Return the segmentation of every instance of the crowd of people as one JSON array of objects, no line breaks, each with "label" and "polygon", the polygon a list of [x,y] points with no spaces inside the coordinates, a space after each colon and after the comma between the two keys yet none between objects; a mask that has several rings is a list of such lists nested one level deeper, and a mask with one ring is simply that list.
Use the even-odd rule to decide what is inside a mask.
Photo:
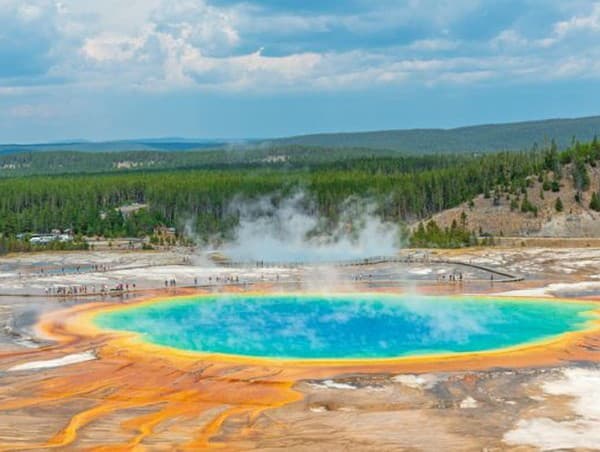
[{"label": "crowd of people", "polygon": [[[46,296],[72,297],[94,295],[123,294],[135,291],[138,289],[136,283],[120,282],[111,287],[106,284],[98,285],[55,285],[44,289]],[[209,275],[211,276],[194,277],[191,282],[183,286],[192,287],[207,287],[231,285],[236,285],[240,284],[240,277],[237,275]],[[437,275],[437,282],[462,283],[465,277],[463,272],[456,271],[447,274],[443,273]],[[372,282],[374,277],[372,273],[358,273],[352,275],[352,280],[358,282]],[[166,291],[178,288],[178,282],[175,276],[164,280],[164,287]],[[276,274],[268,279],[276,282],[280,282],[280,275]],[[100,271],[107,271],[108,267],[103,265],[93,266]],[[257,281],[266,281],[265,274],[257,275]],[[492,274],[489,280],[494,281],[494,275]],[[242,280],[241,284],[247,284],[247,281]]]},{"label": "crowd of people", "polygon": [[87,266],[78,265],[67,267],[64,266],[60,267],[44,267],[34,268],[29,272],[18,272],[18,278],[23,279],[29,277],[40,277],[56,275],[77,274],[95,272],[107,272],[113,270],[112,266],[104,264],[98,264],[94,265],[85,265]]},{"label": "crowd of people", "polygon": [[106,284],[98,285],[57,285],[48,287],[44,289],[44,293],[48,296],[71,297],[94,295],[103,295],[111,293],[127,293],[131,291],[135,291],[137,287],[135,283],[130,284],[128,283],[118,283],[112,287]]},{"label": "crowd of people", "polygon": [[453,283],[456,282],[462,282],[464,278],[464,276],[462,272],[453,272],[453,273],[446,275],[447,274],[442,274],[438,275],[438,279],[437,277],[438,282],[445,282],[445,281]]},{"label": "crowd of people", "polygon": [[[213,278],[214,277],[210,276],[208,278],[208,283],[209,285],[216,284],[235,284],[239,283],[239,277],[237,276],[217,276]],[[193,285],[197,286],[198,282],[197,278],[195,280],[195,284]]]},{"label": "crowd of people", "polygon": [[55,296],[71,296],[86,295],[89,293],[94,293],[95,289],[96,288],[92,288],[90,292],[88,292],[88,286],[83,285],[81,286],[55,286],[49,287],[45,289],[45,294]]},{"label": "crowd of people", "polygon": [[[106,284],[98,285],[86,285],[82,284],[66,285],[55,285],[47,287],[43,290],[46,296],[73,297],[91,295],[104,295],[114,293],[122,294],[138,290],[136,283],[120,282],[112,286]],[[208,276],[205,280],[204,278],[194,277],[192,287],[197,287],[221,285],[229,285],[240,284],[240,278],[236,275],[227,275],[223,276]],[[164,280],[164,288],[168,290],[178,288],[178,282],[176,278],[172,277]],[[275,280],[279,280],[279,275],[277,275]],[[264,274],[262,278],[264,281]]]}]

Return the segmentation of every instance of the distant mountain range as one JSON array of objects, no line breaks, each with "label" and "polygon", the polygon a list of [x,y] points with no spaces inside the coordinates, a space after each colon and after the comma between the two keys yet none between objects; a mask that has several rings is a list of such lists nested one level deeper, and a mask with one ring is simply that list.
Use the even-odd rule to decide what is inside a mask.
[{"label": "distant mountain range", "polygon": [[560,148],[568,147],[574,137],[581,141],[590,141],[596,134],[600,135],[600,116],[572,119],[556,119],[499,124],[480,125],[450,129],[421,129],[376,131],[370,132],[315,134],[265,140],[223,140],[175,138],[143,139],[102,142],[75,141],[59,143],[20,145],[0,145],[0,153],[5,155],[26,152],[62,151],[100,152],[145,151],[166,151],[171,152],[242,147],[261,147],[294,145],[329,148],[357,148],[398,151],[409,154],[479,152],[490,152],[506,150],[523,150],[530,149],[537,143],[540,147],[554,139]]},{"label": "distant mountain range", "polygon": [[293,144],[307,146],[332,147],[353,147],[377,149],[388,149],[420,154],[425,153],[488,152],[507,150],[520,150],[529,149],[536,143],[541,146],[553,139],[561,149],[567,147],[574,137],[581,141],[590,141],[596,134],[600,135],[600,116],[572,119],[556,119],[500,124],[481,125],[451,129],[427,129],[393,130],[353,133],[337,133],[306,135],[272,140],[271,143],[279,145]]},{"label": "distant mountain range", "polygon": [[160,138],[158,139],[140,139],[100,142],[78,141],[71,141],[51,143],[33,144],[8,144],[0,145],[0,155],[29,152],[68,151],[91,152],[115,152],[138,151],[185,151],[209,149],[219,149],[239,142],[235,141],[174,138]]}]

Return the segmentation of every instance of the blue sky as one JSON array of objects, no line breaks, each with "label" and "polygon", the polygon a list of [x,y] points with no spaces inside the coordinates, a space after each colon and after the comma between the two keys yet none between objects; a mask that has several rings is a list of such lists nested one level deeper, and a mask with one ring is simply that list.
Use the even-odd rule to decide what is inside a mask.
[{"label": "blue sky", "polygon": [[449,127],[481,123],[600,114],[600,1],[580,0],[302,0],[245,0],[0,0],[0,142],[35,142],[82,138],[95,140],[171,136],[222,138],[269,137],[315,132],[424,127]]}]

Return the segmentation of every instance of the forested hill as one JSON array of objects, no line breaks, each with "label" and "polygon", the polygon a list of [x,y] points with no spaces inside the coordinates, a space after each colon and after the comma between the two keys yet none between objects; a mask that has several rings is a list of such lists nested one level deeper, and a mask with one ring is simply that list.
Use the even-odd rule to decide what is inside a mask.
[{"label": "forested hill", "polygon": [[[318,134],[263,140],[219,140],[174,138],[129,140],[102,142],[72,142],[22,145],[0,144],[0,156],[49,152],[122,153],[126,152],[167,153],[179,153],[195,151],[229,151],[246,152],[250,150],[258,151],[270,148],[287,151],[300,147],[319,147],[329,152],[333,149],[339,150],[357,149],[384,150],[414,155],[450,153],[475,153],[530,150],[536,144],[540,147],[547,147],[553,139],[560,150],[572,146],[574,137],[581,142],[591,141],[593,137],[600,134],[600,116],[573,119],[554,119],[513,123],[480,125],[450,129],[429,129],[391,130],[367,132]],[[216,156],[212,155],[207,160],[214,160]]]},{"label": "forested hill", "polygon": [[279,207],[302,195],[297,207],[302,213],[318,220],[307,236],[322,236],[342,230],[353,232],[364,226],[360,210],[369,205],[369,213],[400,227],[430,218],[438,213],[459,207],[458,216],[439,228],[435,222],[421,223],[411,237],[412,245],[453,247],[479,243],[477,235],[484,236],[488,232],[476,218],[481,218],[481,203],[489,203],[485,216],[495,222],[510,214],[525,216],[534,221],[538,218],[549,219],[548,208],[566,221],[579,212],[589,217],[591,211],[600,212],[600,140],[585,144],[578,143],[561,153],[555,146],[528,152],[506,152],[478,155],[422,156],[418,157],[375,155],[369,157],[359,154],[353,159],[327,161],[327,154],[318,162],[314,153],[306,163],[261,167],[238,165],[208,169],[144,171],[120,173],[52,175],[0,179],[0,252],[32,249],[30,243],[20,238],[31,233],[46,233],[55,229],[69,229],[79,236],[130,237],[149,237],[162,225],[182,231],[192,228],[197,238],[207,242],[231,240],[242,217],[241,206],[251,205]]},{"label": "forested hill", "polygon": [[247,170],[270,169],[288,170],[301,169],[314,169],[328,166],[343,170],[352,167],[356,161],[371,161],[375,159],[390,159],[390,170],[421,170],[445,167],[469,156],[434,155],[420,156],[401,155],[395,151],[351,148],[340,148],[328,149],[289,145],[264,148],[232,151],[218,150],[190,151],[186,152],[152,151],[108,152],[96,153],[65,151],[28,152],[0,155],[0,178],[37,175],[75,174],[109,172],[121,172],[197,169],[210,170],[221,170],[242,169]]},{"label": "forested hill", "polygon": [[429,153],[485,152],[531,149],[536,143],[541,147],[554,139],[561,150],[570,146],[574,137],[581,141],[591,141],[595,135],[600,135],[600,116],[573,119],[557,119],[501,124],[482,125],[449,129],[428,129],[394,130],[354,133],[339,133],[306,135],[270,141],[274,144],[293,144],[309,146],[336,147],[360,147],[376,149],[389,149],[420,154]]}]

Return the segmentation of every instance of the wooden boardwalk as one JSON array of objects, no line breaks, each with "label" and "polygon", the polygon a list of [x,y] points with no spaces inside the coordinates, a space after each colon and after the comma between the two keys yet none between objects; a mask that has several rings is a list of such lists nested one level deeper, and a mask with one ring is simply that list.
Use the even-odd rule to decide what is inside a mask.
[{"label": "wooden boardwalk", "polygon": [[368,258],[343,261],[301,262],[281,262],[247,261],[229,262],[221,263],[221,266],[232,268],[295,268],[312,266],[353,267],[370,266],[388,264],[411,265],[411,264],[440,265],[456,265],[483,271],[494,276],[493,281],[501,283],[516,282],[523,281],[524,277],[520,275],[515,275],[503,270],[482,265],[458,260],[440,259],[419,259],[395,256],[376,256]]}]

